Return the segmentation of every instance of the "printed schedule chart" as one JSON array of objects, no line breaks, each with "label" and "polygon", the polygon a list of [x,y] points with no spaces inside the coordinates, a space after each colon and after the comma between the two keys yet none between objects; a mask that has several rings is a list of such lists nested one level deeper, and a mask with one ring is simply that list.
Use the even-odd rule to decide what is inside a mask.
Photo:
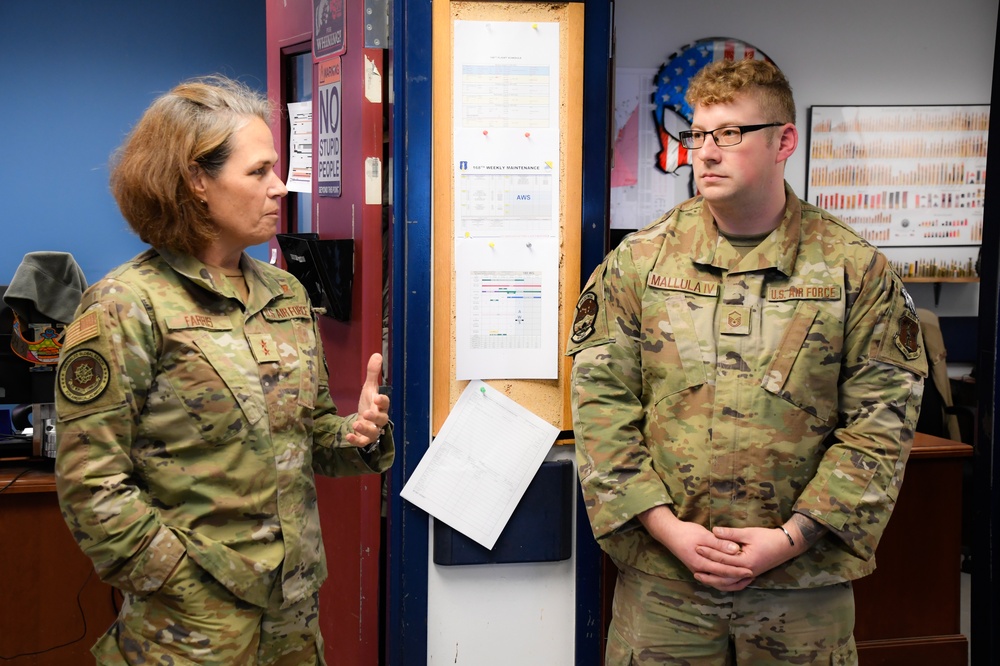
[{"label": "printed schedule chart", "polygon": [[471,332],[471,346],[475,349],[539,349],[542,344],[542,279],[539,273],[473,271],[472,275],[471,302],[474,323]]}]

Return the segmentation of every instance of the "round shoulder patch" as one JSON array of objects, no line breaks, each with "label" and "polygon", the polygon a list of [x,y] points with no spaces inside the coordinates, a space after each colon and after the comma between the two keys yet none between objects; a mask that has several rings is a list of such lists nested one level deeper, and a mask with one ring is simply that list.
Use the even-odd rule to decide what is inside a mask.
[{"label": "round shoulder patch", "polygon": [[571,340],[575,343],[581,343],[593,334],[595,330],[594,324],[598,313],[598,304],[596,295],[592,292],[588,291],[581,296],[576,307],[576,313],[574,322],[572,328]]},{"label": "round shoulder patch", "polygon": [[58,381],[61,392],[66,399],[74,403],[80,404],[89,402],[100,396],[108,386],[109,380],[109,367],[107,362],[99,353],[86,349],[74,351],[65,359],[60,367]]}]

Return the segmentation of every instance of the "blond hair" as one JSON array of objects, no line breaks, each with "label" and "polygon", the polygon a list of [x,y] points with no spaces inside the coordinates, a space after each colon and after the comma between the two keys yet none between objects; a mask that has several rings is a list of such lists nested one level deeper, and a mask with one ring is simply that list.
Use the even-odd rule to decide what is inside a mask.
[{"label": "blond hair", "polygon": [[739,95],[748,95],[756,100],[767,121],[772,122],[795,123],[796,110],[791,87],[783,73],[770,61],[745,59],[716,61],[707,65],[691,79],[685,98],[692,107],[700,105],[705,106],[730,102]]}]

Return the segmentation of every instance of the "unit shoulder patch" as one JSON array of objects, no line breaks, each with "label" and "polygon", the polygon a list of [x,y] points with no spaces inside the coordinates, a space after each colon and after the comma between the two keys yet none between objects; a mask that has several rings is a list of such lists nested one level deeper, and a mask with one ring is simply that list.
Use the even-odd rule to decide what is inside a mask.
[{"label": "unit shoulder patch", "polygon": [[58,383],[62,395],[71,402],[77,404],[85,404],[97,399],[107,388],[110,378],[110,371],[108,363],[101,354],[89,349],[83,349],[76,351],[72,351],[62,363],[59,369]]},{"label": "unit shoulder patch", "polygon": [[598,300],[595,294],[591,291],[587,291],[581,295],[576,307],[576,313],[572,329],[571,340],[578,344],[584,341],[592,335],[595,331],[595,322],[599,311]]},{"label": "unit shoulder patch", "polygon": [[919,321],[915,313],[911,312],[905,298],[897,298],[880,327],[878,346],[873,352],[873,360],[889,363],[908,370],[922,376],[927,376],[927,356],[924,351],[924,343]]},{"label": "unit shoulder patch", "polygon": [[907,310],[900,315],[897,321],[897,331],[894,335],[894,341],[897,347],[903,354],[906,359],[911,361],[919,358],[921,351],[919,339],[920,335],[919,325],[916,318]]}]

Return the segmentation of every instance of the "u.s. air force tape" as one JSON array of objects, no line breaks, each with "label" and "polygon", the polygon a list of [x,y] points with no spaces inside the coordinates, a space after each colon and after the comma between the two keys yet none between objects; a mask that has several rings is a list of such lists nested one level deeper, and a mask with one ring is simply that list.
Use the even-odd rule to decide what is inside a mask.
[{"label": "u.s. air force tape", "polygon": [[100,396],[108,386],[109,380],[109,367],[107,362],[99,353],[86,349],[71,352],[63,362],[59,371],[58,381],[61,392],[67,400],[79,404],[90,402]]}]

